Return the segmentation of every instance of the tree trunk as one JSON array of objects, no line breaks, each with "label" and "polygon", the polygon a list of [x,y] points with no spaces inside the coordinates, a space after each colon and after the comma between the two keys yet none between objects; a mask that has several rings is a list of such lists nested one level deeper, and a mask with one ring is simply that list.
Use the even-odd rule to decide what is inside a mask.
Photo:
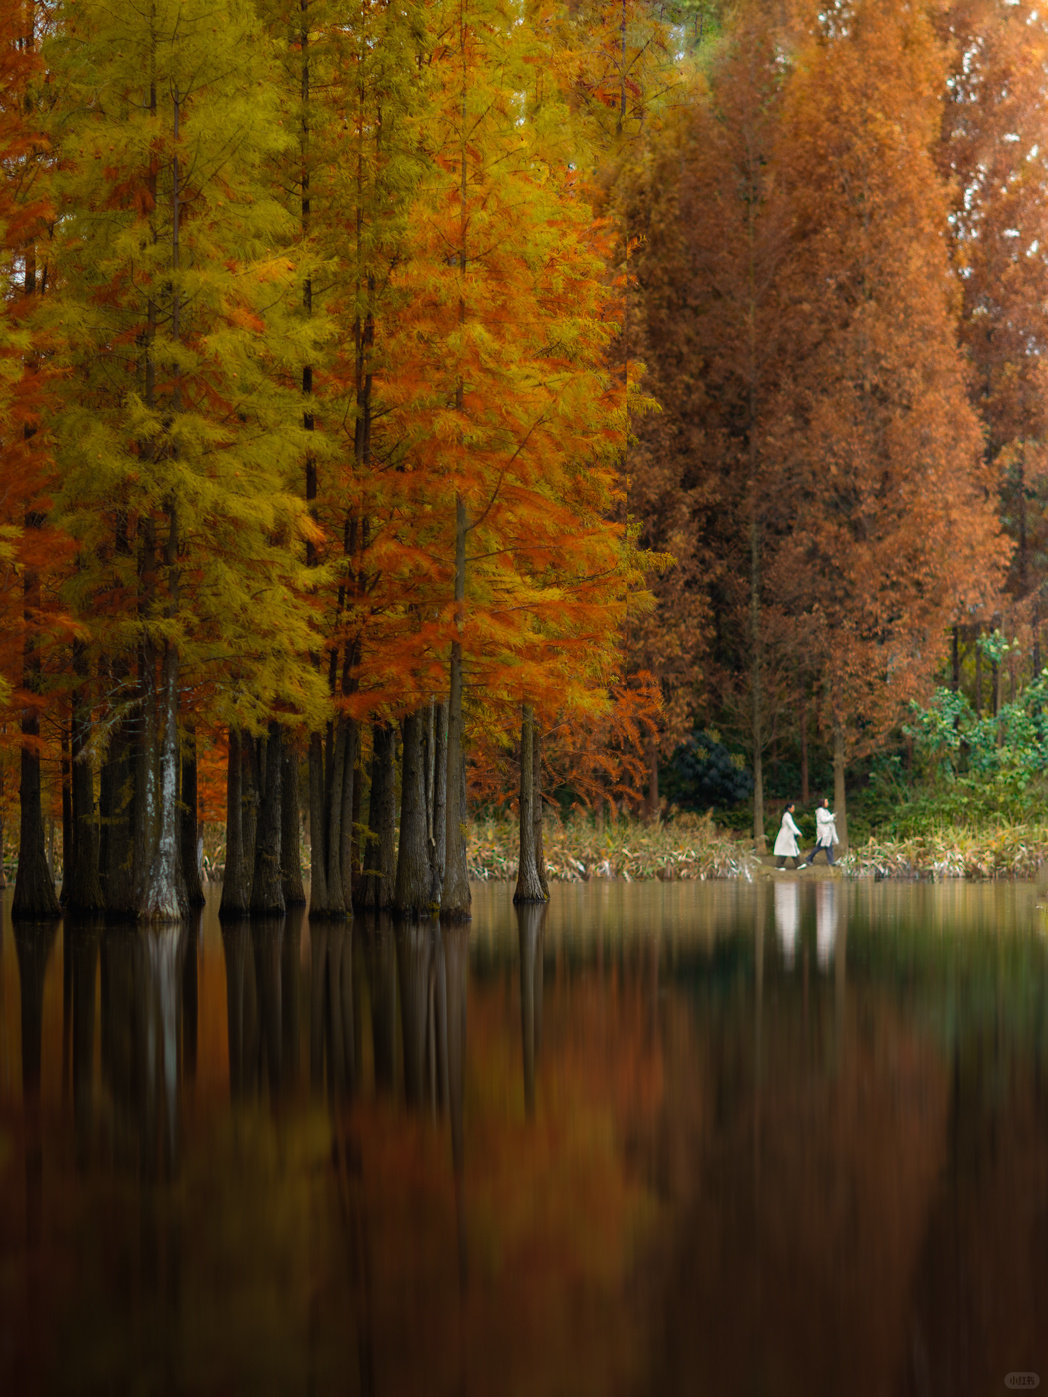
[{"label": "tree trunk", "polygon": [[800,801],[805,805],[810,801],[810,795],[808,753],[808,719],[806,699],[802,691],[800,706]]},{"label": "tree trunk", "polygon": [[[99,915],[105,906],[99,877],[98,834],[95,818],[93,776],[87,753],[90,734],[91,714],[85,687],[79,684],[72,694],[71,728],[71,811],[72,845],[63,884],[68,910],[79,915]],[[74,642],[74,667],[79,678],[87,681],[87,655],[82,642]]]},{"label": "tree trunk", "polygon": [[974,705],[976,718],[980,720],[982,713],[982,651],[979,644],[980,634],[980,628],[976,627],[975,665],[975,701]]},{"label": "tree trunk", "polygon": [[424,720],[422,712],[415,712],[403,720],[403,743],[400,833],[393,907],[398,916],[421,916],[430,910],[430,864],[428,840],[424,753]]},{"label": "tree trunk", "polygon": [[[20,793],[21,820],[20,824],[19,857],[11,915],[13,921],[42,921],[60,917],[61,910],[46,859],[40,783],[40,761],[36,753],[23,747],[21,754]],[[34,710],[31,718],[23,718],[22,729],[23,738],[38,739],[38,721]]]},{"label": "tree trunk", "polygon": [[258,814],[262,780],[261,760],[263,755],[260,742],[249,732],[242,730],[240,736],[242,831],[245,892],[249,904],[257,836]]},{"label": "tree trunk", "polygon": [[339,849],[340,855],[340,878],[345,904],[348,910],[352,903],[353,855],[354,844],[353,833],[353,812],[359,742],[359,729],[356,719],[346,718],[345,723],[346,737],[342,776]]},{"label": "tree trunk", "polygon": [[659,748],[658,737],[656,733],[652,733],[648,740],[648,759],[649,777],[647,797],[647,812],[649,821],[658,824],[660,815],[659,772],[658,766]]},{"label": "tree trunk", "polygon": [[342,858],[341,837],[342,792],[347,744],[346,720],[340,717],[333,729],[329,727],[327,762],[325,773],[325,793],[327,824],[325,843],[327,854],[326,874],[328,895],[332,916],[341,917],[346,914],[347,906],[341,875]]},{"label": "tree trunk", "polygon": [[287,908],[304,906],[306,902],[301,866],[300,843],[299,755],[292,745],[289,733],[285,731],[282,740],[281,815],[281,876],[284,901]]},{"label": "tree trunk", "polygon": [[430,817],[430,905],[439,910],[443,881],[446,850],[447,780],[447,715],[445,702],[432,704],[433,721],[432,730],[432,773]]},{"label": "tree trunk", "polygon": [[318,732],[310,734],[309,763],[310,791],[310,828],[311,880],[309,910],[311,917],[324,917],[332,915],[328,897],[326,871],[327,861],[326,834],[327,836],[324,793],[324,767],[322,738]]},{"label": "tree trunk", "polygon": [[834,725],[833,742],[834,795],[834,811],[836,818],[836,827],[840,842],[839,847],[840,853],[845,854],[848,850],[848,839],[845,776],[846,766],[844,732],[843,725],[838,721]]},{"label": "tree trunk", "polygon": [[132,772],[132,758],[133,746],[127,720],[123,720],[115,727],[102,769],[100,784],[100,804],[102,844],[100,863],[106,917],[112,920],[127,920],[134,916],[133,875],[133,844],[134,784]]},{"label": "tree trunk", "polygon": [[177,648],[169,641],[165,646],[160,712],[163,725],[156,733],[159,779],[156,786],[159,803],[157,814],[155,843],[151,853],[148,877],[139,900],[138,914],[141,920],[157,923],[180,921],[188,911],[180,892],[184,888],[179,859],[178,793],[179,762],[177,728],[179,666]]},{"label": "tree trunk", "polygon": [[243,834],[243,762],[241,748],[241,734],[236,728],[230,727],[228,739],[226,848],[222,895],[219,912],[220,919],[243,917],[249,913],[250,890]]},{"label": "tree trunk", "polygon": [[550,892],[547,878],[544,851],[543,819],[542,770],[542,745],[541,728],[533,713],[532,739],[533,767],[533,822],[534,834],[533,838],[536,869],[545,900],[549,900]]},{"label": "tree trunk", "polygon": [[369,831],[363,874],[363,905],[374,910],[389,908],[394,892],[395,860],[395,733],[390,725],[376,721],[372,726],[373,749],[368,823]]},{"label": "tree trunk", "polygon": [[754,754],[754,815],[753,820],[754,846],[756,854],[764,854],[767,850],[764,826],[763,759],[759,745],[755,745]]},{"label": "tree trunk", "polygon": [[265,774],[261,794],[250,904],[250,910],[253,916],[277,916],[285,912],[281,867],[282,797],[282,727],[276,720],[270,720],[265,751]]},{"label": "tree trunk", "polygon": [[519,843],[518,876],[513,899],[515,903],[545,902],[546,898],[537,870],[535,855],[535,839],[534,801],[535,795],[534,764],[534,711],[532,705],[523,703],[520,748],[519,820]]},{"label": "tree trunk", "polygon": [[[445,866],[441,900],[441,919],[462,922],[471,918],[471,895],[468,878],[466,823],[467,814],[461,792],[464,756],[463,705],[463,655],[461,641],[457,635],[451,646],[448,717],[447,778],[447,813]],[[465,552],[467,521],[464,501],[459,497],[456,502],[456,553],[455,600],[459,611],[458,624],[461,629],[465,587]]]},{"label": "tree trunk", "polygon": [[181,858],[188,902],[192,908],[201,908],[205,903],[198,852],[198,781],[197,754],[195,729],[188,728],[182,748],[180,814]]},{"label": "tree trunk", "polygon": [[951,690],[956,693],[960,686],[960,659],[959,626],[954,623],[951,634]]},{"label": "tree trunk", "polygon": [[63,874],[59,898],[60,904],[67,907],[71,888],[70,877],[75,860],[75,836],[72,810],[71,743],[71,731],[72,723],[67,727],[63,725],[60,729],[61,738],[62,826],[62,862]]},{"label": "tree trunk", "polygon": [[[36,707],[29,705],[23,709],[21,723],[22,743],[20,763],[20,802],[21,812],[18,866],[11,914],[14,921],[48,920],[59,916],[61,911],[46,856],[40,778],[39,740],[40,735],[39,714]],[[23,651],[23,687],[31,694],[39,693],[41,685],[41,665],[35,636],[27,630]],[[24,615],[27,626],[32,623],[39,601],[39,582],[36,574],[27,568],[23,579]],[[41,527],[43,516],[33,514],[26,517],[26,528]]]}]

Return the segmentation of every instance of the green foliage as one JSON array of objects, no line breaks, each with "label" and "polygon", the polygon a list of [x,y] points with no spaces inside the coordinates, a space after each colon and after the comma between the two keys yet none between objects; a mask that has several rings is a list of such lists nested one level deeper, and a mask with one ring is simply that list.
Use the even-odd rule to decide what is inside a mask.
[{"label": "green foliage", "polygon": [[[872,827],[889,837],[906,838],[940,830],[946,826],[965,830],[1000,822],[1022,822],[1037,816],[1048,792],[1048,670],[1011,703],[1002,706],[997,715],[978,717],[963,694],[939,687],[926,709],[914,704],[906,732],[913,739],[916,779],[912,784],[903,773],[899,757],[881,758],[871,773],[869,789],[860,807]],[[991,647],[996,637],[987,637]]]}]

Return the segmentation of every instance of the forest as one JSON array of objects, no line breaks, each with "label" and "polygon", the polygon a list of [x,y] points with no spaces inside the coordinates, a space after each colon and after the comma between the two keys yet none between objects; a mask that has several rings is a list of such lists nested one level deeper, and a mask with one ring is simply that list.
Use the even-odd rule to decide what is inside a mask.
[{"label": "forest", "polygon": [[77,913],[165,923],[201,901],[200,828],[224,823],[222,915],[270,914],[307,900],[311,918],[341,918],[355,907],[468,919],[470,814],[509,808],[519,827],[516,898],[544,901],[543,812],[574,808],[661,820],[679,807],[739,806],[761,852],[771,802],[827,789],[846,842],[848,797],[1028,810],[1048,765],[1041,641],[1048,521],[1048,416],[1042,360],[1048,299],[1048,18],[1028,0],[679,0],[13,0],[0,15],[0,811],[11,836],[16,920]]}]

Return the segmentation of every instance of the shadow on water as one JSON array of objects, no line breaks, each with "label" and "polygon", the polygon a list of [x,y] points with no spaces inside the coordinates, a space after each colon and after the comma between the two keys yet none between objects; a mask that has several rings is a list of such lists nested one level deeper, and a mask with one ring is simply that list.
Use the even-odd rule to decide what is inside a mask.
[{"label": "shadow on water", "polygon": [[370,918],[311,926],[305,914],[219,926],[213,904],[186,926],[156,931],[78,923],[0,929],[0,1391],[216,1393],[649,1392],[966,1394],[1000,1389],[1008,1371],[1048,1372],[1048,942],[1034,887],[894,887],[787,880],[761,885],[556,888],[552,905],[513,908],[509,888],[477,888],[471,928]]}]

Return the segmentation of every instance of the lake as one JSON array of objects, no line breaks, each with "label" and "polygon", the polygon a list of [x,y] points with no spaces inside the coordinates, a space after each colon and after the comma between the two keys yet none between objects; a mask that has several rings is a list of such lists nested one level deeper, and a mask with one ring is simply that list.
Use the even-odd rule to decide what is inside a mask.
[{"label": "lake", "polygon": [[776,882],[555,885],[549,908],[515,912],[509,885],[477,886],[471,927],[309,924],[305,917],[220,927],[214,902],[187,928],[161,932],[69,924],[11,929],[8,891],[0,943],[0,1393],[165,1394],[665,1394],[976,1394],[1004,1391],[1007,1374],[1035,1373],[1048,1384],[1048,935],[1047,895],[1032,884],[805,883],[785,875]]}]

